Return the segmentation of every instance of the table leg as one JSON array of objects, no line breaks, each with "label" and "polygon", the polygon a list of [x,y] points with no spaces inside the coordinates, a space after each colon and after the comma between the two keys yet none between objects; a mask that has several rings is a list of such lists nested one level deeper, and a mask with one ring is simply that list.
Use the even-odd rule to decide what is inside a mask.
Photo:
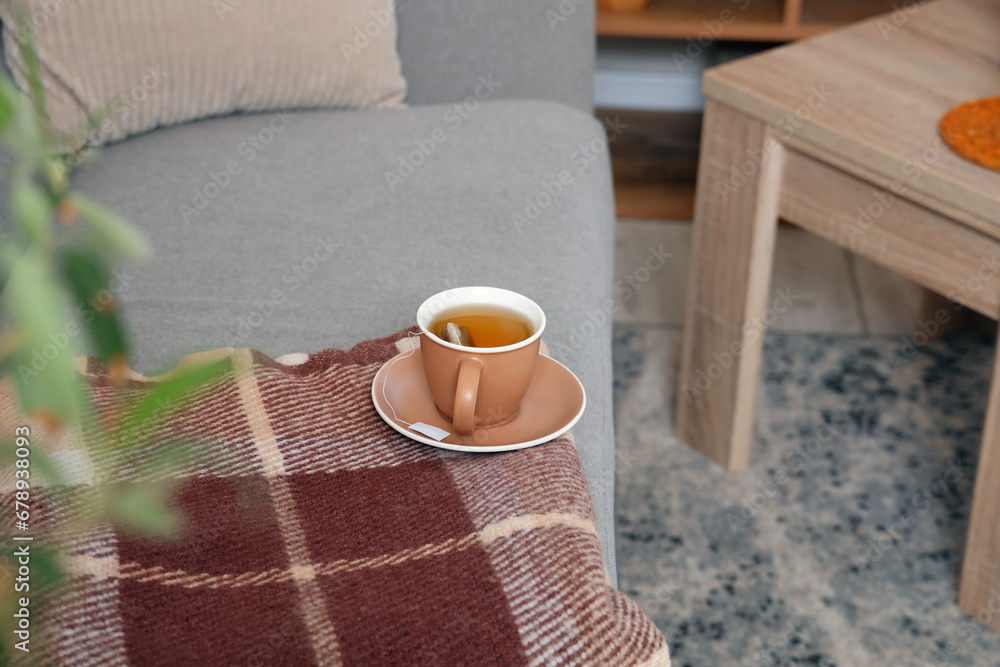
[{"label": "table leg", "polygon": [[743,471],[748,465],[753,429],[753,414],[760,371],[763,337],[770,301],[768,294],[773,258],[784,148],[761,123],[716,102],[707,101],[700,157],[690,272],[687,294],[675,427],[678,437],[728,469]]},{"label": "table leg", "polygon": [[993,373],[982,442],[976,477],[971,515],[959,595],[959,606],[964,612],[1000,633],[1000,352],[994,359]]}]

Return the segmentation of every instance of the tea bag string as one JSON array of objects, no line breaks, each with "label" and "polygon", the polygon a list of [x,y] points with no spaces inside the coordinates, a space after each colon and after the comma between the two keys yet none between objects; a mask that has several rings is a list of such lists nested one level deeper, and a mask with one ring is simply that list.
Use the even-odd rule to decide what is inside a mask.
[{"label": "tea bag string", "polygon": [[[393,359],[386,371],[386,375],[382,385],[382,393],[384,402],[389,407],[392,412],[394,420],[411,427],[413,424],[399,418],[398,417],[386,394],[385,388],[389,381],[389,376],[393,366],[396,362],[409,357],[413,355],[418,347],[414,340],[411,344],[411,348],[407,354],[400,355]],[[408,332],[407,339],[418,338],[422,335],[422,332]]]}]

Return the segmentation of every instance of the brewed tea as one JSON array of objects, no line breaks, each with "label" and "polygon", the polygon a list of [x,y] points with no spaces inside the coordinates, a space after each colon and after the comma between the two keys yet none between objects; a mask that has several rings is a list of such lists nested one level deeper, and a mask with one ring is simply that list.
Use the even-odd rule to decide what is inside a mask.
[{"label": "brewed tea", "polygon": [[443,340],[448,340],[445,335],[446,326],[451,323],[467,329],[473,347],[498,347],[516,344],[525,340],[533,334],[533,328],[528,319],[519,312],[499,306],[498,305],[466,305],[443,311],[430,325],[429,330]]}]

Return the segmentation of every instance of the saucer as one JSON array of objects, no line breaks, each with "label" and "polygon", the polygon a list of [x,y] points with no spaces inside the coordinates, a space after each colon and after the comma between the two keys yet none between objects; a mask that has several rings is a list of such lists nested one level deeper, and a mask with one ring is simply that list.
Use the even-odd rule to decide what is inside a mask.
[{"label": "saucer", "polygon": [[400,354],[382,366],[376,375],[372,387],[372,398],[379,415],[395,430],[416,441],[439,448],[467,452],[499,452],[531,447],[551,440],[568,431],[579,419],[585,409],[586,397],[581,383],[569,369],[547,356],[539,355],[533,379],[515,417],[501,426],[477,429],[475,433],[467,436],[452,433],[439,442],[411,429],[406,424],[420,422],[451,432],[453,428],[452,422],[441,415],[434,403],[425,379],[421,359],[420,347]]}]

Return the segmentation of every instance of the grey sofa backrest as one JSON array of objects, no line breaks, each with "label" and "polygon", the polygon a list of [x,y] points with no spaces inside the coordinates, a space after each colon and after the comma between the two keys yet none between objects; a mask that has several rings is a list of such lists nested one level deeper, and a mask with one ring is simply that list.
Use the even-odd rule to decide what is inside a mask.
[{"label": "grey sofa backrest", "polygon": [[[488,96],[492,98],[531,98],[561,101],[589,112],[592,108],[595,47],[594,0],[397,0],[399,29],[399,47],[404,73],[409,85],[408,103],[419,104],[458,102],[471,95],[481,86],[480,77],[501,83]],[[480,87],[481,94],[486,94],[487,87]]]}]

